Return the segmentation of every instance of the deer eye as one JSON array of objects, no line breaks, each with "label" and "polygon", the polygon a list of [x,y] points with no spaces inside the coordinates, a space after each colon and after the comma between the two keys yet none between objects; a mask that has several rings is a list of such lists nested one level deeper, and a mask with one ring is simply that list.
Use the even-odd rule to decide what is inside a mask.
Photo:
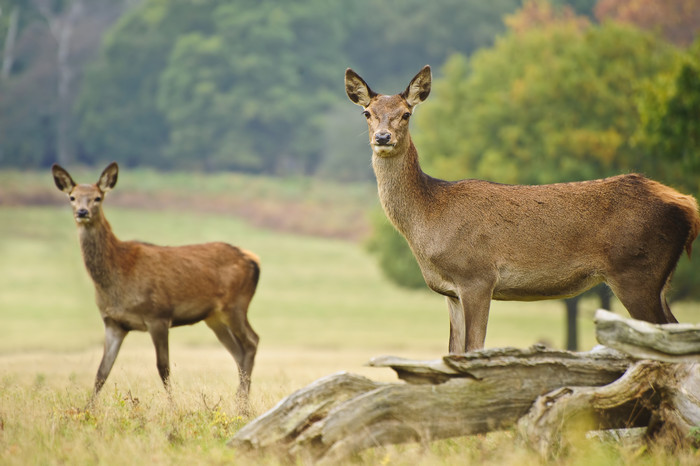
[{"label": "deer eye", "polygon": [[73,200],[74,202],[76,198],[74,196],[70,196],[69,198],[72,203]]},{"label": "deer eye", "polygon": [[403,120],[408,120],[410,118],[411,114],[410,112],[407,112],[402,115]]},{"label": "deer eye", "polygon": [[364,112],[363,110],[363,115],[367,118],[369,118],[371,115],[369,111],[365,110]]},{"label": "deer eye", "polygon": [[97,198],[96,196],[95,200],[94,198],[95,202],[99,202],[103,199],[102,198],[98,196]]}]

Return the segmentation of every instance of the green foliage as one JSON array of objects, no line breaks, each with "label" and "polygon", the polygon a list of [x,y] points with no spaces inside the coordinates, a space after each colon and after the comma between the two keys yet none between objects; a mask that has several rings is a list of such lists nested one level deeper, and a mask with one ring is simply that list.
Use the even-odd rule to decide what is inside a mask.
[{"label": "green foliage", "polygon": [[137,9],[125,15],[105,37],[99,56],[86,70],[83,87],[76,103],[76,110],[80,124],[78,133],[84,152],[83,159],[91,164],[114,160],[129,166],[140,164],[164,168],[169,165],[163,158],[163,147],[168,138],[168,127],[166,119],[157,107],[159,77],[167,65],[167,60],[173,45],[174,36],[179,33],[186,34],[196,28],[204,29],[208,26],[204,6],[210,2],[192,2],[185,0],[149,0]]},{"label": "green foliage", "polygon": [[390,94],[404,89],[406,76],[412,76],[424,64],[440,65],[453,53],[470,54],[477,49],[491,45],[495,37],[504,32],[503,16],[516,10],[520,4],[521,0],[493,0],[486,2],[478,0],[442,0],[427,2],[420,0],[364,0],[352,2],[357,10],[349,18],[352,22],[346,45],[349,61],[362,76],[368,79],[375,90]]},{"label": "green foliage", "polygon": [[425,282],[419,267],[404,237],[389,222],[382,211],[375,210],[372,217],[373,232],[367,243],[367,249],[377,257],[379,266],[384,274],[393,282],[400,286],[407,288],[425,288]]},{"label": "green foliage", "polygon": [[636,128],[636,98],[641,84],[672,68],[678,53],[673,47],[637,30],[610,24],[582,29],[576,22],[554,22],[546,27],[534,28],[518,34],[512,32],[499,40],[493,48],[479,51],[468,64],[461,56],[454,56],[444,67],[445,78],[436,83],[434,100],[417,117],[418,132],[416,139],[432,174],[448,178],[481,177],[496,181],[512,183],[545,183],[602,177],[625,171],[642,169],[637,152],[629,142]]},{"label": "green foliage", "polygon": [[700,39],[698,39],[685,55],[680,59],[677,66],[671,71],[658,77],[644,87],[638,103],[641,123],[636,134],[636,146],[647,154],[647,164],[658,176],[694,193],[700,194],[700,108]]},{"label": "green foliage", "polygon": [[125,163],[210,170],[226,169],[270,173],[312,173],[322,167],[321,173],[341,179],[368,178],[367,164],[357,163],[360,148],[355,127],[337,128],[338,103],[346,101],[342,91],[342,70],[349,65],[379,72],[379,82],[389,82],[421,64],[441,62],[452,52],[470,53],[476,48],[490,43],[503,28],[500,16],[517,8],[518,0],[501,0],[491,2],[444,0],[427,4],[419,1],[389,2],[374,0],[340,3],[306,0],[294,3],[208,0],[202,2],[147,0],[127,14],[106,38],[99,59],[89,68],[77,107],[80,118],[80,137],[85,161],[119,160]]}]

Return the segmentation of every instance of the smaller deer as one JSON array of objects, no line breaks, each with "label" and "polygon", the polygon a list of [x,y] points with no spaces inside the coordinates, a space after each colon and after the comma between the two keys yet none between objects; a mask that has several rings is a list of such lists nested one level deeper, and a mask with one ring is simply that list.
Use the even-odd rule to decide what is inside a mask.
[{"label": "smaller deer", "polygon": [[169,393],[169,352],[168,335],[170,327],[189,325],[203,321],[212,329],[223,346],[231,353],[238,367],[240,382],[237,395],[243,401],[247,400],[250,387],[250,379],[259,338],[247,320],[247,311],[256,289],[260,272],[259,258],[252,253],[221,242],[173,247],[165,247],[134,241],[120,241],[114,234],[103,212],[102,203],[106,193],[116,186],[118,174],[118,164],[112,163],[105,168],[96,184],[76,184],[68,172],[54,163],[52,171],[56,187],[69,196],[78,231],[82,253],[86,268],[94,283],[97,303],[105,328],[104,353],[96,376],[92,400],[96,397],[108,377],[123,341],[130,330],[148,331],[156,348],[157,368],[165,388]]}]

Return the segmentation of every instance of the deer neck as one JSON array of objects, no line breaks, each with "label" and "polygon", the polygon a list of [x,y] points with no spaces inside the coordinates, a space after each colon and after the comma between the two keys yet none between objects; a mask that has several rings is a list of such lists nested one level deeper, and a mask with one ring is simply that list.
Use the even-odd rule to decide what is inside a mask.
[{"label": "deer neck", "polygon": [[79,225],[79,236],[84,263],[91,277],[96,285],[104,289],[113,286],[118,246],[120,242],[114,234],[108,221],[102,216],[97,221],[87,225]]},{"label": "deer neck", "polygon": [[400,151],[397,155],[390,157],[380,157],[373,153],[372,162],[378,186],[379,199],[387,216],[397,229],[410,240],[416,228],[423,224],[422,219],[430,202],[432,185],[435,180],[426,175],[420,168],[417,151],[409,135],[405,150]]}]

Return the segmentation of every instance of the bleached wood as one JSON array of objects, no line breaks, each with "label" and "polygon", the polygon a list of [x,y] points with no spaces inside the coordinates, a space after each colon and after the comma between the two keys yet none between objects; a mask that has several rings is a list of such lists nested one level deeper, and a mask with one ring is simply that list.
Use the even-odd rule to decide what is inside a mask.
[{"label": "bleached wood", "polygon": [[[699,326],[679,325],[651,325],[600,311],[595,315],[600,340],[625,351],[632,347],[631,356],[603,346],[583,354],[535,346],[527,349],[501,348],[446,355],[439,360],[423,361],[384,356],[371,359],[371,367],[391,367],[405,383],[378,383],[357,375],[342,373],[322,379],[291,395],[266,414],[253,421],[234,436],[231,445],[259,449],[274,449],[291,459],[298,458],[323,464],[337,464],[363,449],[405,442],[429,442],[437,439],[483,433],[516,426],[524,439],[544,456],[555,454],[565,447],[571,434],[581,436],[588,430],[646,428],[646,439],[661,436],[672,439],[672,444],[681,447],[697,442],[690,433],[693,426],[700,426],[700,364],[695,363],[695,344],[700,341]],[[659,360],[639,359],[645,353],[638,348],[645,349]]]},{"label": "bleached wood", "polygon": [[624,318],[606,310],[598,310],[595,315],[596,335],[599,342],[606,346],[617,349],[638,359],[647,359],[670,362],[687,362],[691,361],[700,362],[700,325],[686,324],[668,324],[660,325],[632,319]]},{"label": "bleached wood", "polygon": [[380,384],[359,376],[343,373],[322,379],[288,397],[270,411],[246,426],[234,436],[231,445],[250,448],[271,448],[298,456],[331,462],[340,461],[348,455],[374,446],[415,441],[426,442],[437,439],[488,432],[513,426],[521,416],[525,415],[537,397],[562,386],[604,385],[621,377],[631,361],[617,352],[579,354],[536,347],[525,350],[511,348],[482,351],[465,355],[449,355],[441,360],[419,361],[390,357],[375,358],[369,364],[376,367],[392,367],[399,376],[413,383]]}]

